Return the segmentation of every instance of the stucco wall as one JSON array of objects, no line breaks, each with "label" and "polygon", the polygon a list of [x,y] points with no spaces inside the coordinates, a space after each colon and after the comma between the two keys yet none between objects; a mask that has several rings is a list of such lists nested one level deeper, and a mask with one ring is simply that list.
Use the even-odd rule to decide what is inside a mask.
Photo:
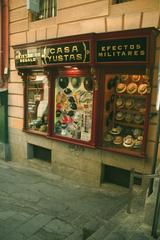
[{"label": "stucco wall", "polygon": [[[27,142],[37,144],[40,142],[37,137],[23,133],[22,131],[23,125],[23,83],[15,68],[13,46],[20,44],[30,43],[43,40],[65,36],[94,32],[105,32],[146,27],[160,27],[160,4],[159,0],[140,0],[130,1],[122,4],[112,5],[109,0],[58,0],[58,12],[56,17],[34,22],[30,22],[30,15],[26,8],[26,0],[10,0],[10,27],[10,77],[8,86],[9,94],[9,128],[12,157],[13,160],[18,160],[25,161],[27,157]],[[68,144],[48,140],[44,140],[50,150],[52,150],[52,170],[56,173],[79,181],[85,183],[96,185],[100,184],[101,166],[102,163],[109,164],[127,169],[136,168],[137,171],[144,172],[149,171],[152,159],[156,128],[157,118],[153,117],[150,122],[147,151],[150,159],[146,161],[119,155],[109,153],[104,151],[87,149],[72,150]],[[160,36],[157,41],[156,54],[156,61],[154,70],[154,74],[152,96],[152,110],[155,110],[157,83],[159,55],[160,55]],[[59,152],[61,149],[61,155]]]}]

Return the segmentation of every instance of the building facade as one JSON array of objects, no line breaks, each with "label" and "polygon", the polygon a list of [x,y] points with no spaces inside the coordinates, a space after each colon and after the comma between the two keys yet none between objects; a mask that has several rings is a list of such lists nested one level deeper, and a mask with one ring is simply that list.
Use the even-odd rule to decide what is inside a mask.
[{"label": "building facade", "polygon": [[[86,146],[82,144],[73,144],[69,141],[60,141],[55,138],[44,137],[44,135],[25,131],[26,125],[26,81],[23,77],[23,72],[16,68],[15,63],[16,58],[15,51],[29,47],[42,45],[51,43],[52,39],[57,43],[59,38],[63,43],[63,39],[69,37],[73,38],[82,35],[94,33],[98,34],[103,33],[123,32],[126,30],[149,28],[160,29],[160,4],[159,0],[150,1],[148,0],[136,0],[118,3],[107,0],[89,0],[71,1],[57,0],[56,11],[54,6],[53,17],[35,16],[32,11],[27,9],[27,1],[23,0],[9,0],[9,57],[10,68],[8,84],[8,111],[9,133],[9,140],[11,156],[11,160],[20,162],[23,164],[31,164],[42,169],[46,168],[56,174],[73,180],[78,183],[97,186],[104,182],[109,181],[117,183],[122,181],[126,178],[129,183],[129,171],[134,168],[136,172],[143,173],[147,173],[151,172],[157,124],[156,106],[157,96],[158,78],[160,51],[160,36],[157,35],[155,49],[155,62],[153,68],[151,94],[151,107],[149,116],[149,127],[146,134],[146,145],[147,157],[139,157],[135,155],[125,154],[112,151],[108,151],[98,147],[92,148]],[[99,127],[97,126],[95,132],[97,136]],[[94,121],[99,121],[95,117]],[[160,158],[160,149],[158,157]],[[37,160],[42,157],[42,160]]]}]

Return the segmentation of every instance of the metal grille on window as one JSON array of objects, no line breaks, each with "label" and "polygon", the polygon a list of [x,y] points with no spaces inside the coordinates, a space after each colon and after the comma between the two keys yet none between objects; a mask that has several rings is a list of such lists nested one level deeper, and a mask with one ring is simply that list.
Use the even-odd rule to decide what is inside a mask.
[{"label": "metal grille on window", "polygon": [[40,0],[40,9],[39,13],[32,13],[32,21],[36,21],[38,20],[45,19],[56,16],[56,0]]}]

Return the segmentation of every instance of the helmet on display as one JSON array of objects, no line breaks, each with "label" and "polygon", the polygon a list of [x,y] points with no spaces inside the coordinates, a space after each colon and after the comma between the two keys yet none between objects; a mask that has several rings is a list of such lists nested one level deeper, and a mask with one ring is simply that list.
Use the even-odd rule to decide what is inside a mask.
[{"label": "helmet on display", "polygon": [[84,88],[88,91],[92,91],[93,89],[93,83],[91,78],[87,77],[84,79]]},{"label": "helmet on display", "polygon": [[59,86],[63,89],[65,89],[68,85],[69,81],[68,77],[59,77],[58,82]]}]

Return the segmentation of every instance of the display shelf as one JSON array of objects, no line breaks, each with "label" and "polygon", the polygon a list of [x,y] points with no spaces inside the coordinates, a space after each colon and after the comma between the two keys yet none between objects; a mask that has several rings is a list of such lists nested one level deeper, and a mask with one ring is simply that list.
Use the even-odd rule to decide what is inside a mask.
[{"label": "display shelf", "polygon": [[127,123],[119,121],[115,121],[115,124],[118,125],[125,126],[126,127],[137,128],[144,129],[144,123],[143,125],[137,124]]}]

